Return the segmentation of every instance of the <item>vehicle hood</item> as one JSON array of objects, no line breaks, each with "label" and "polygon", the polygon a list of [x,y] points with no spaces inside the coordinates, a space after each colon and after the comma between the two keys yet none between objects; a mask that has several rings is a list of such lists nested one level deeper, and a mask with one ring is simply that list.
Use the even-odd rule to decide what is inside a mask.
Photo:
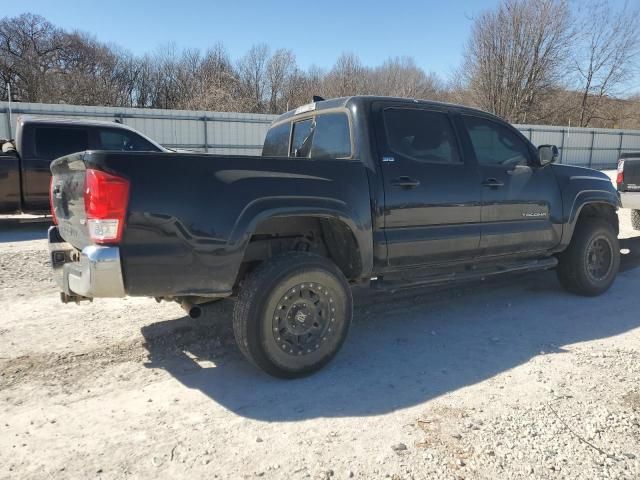
[{"label": "vehicle hood", "polygon": [[551,166],[557,178],[561,179],[572,180],[576,179],[585,180],[593,180],[597,182],[605,181],[613,187],[610,177],[606,174],[600,171],[589,168],[583,167],[560,164],[552,164]]}]

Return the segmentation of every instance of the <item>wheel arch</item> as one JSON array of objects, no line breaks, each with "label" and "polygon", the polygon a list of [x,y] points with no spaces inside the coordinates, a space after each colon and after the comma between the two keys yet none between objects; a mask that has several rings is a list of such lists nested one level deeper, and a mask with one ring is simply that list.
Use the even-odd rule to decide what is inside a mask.
[{"label": "wheel arch", "polygon": [[576,199],[571,210],[566,228],[563,235],[563,245],[566,246],[570,243],[577,225],[586,218],[603,218],[612,226],[617,236],[619,232],[619,222],[617,214],[619,203],[617,199],[613,195],[608,192],[599,192],[582,192]]},{"label": "wheel arch", "polygon": [[242,260],[239,266],[239,278],[249,263],[264,260],[285,250],[304,250],[304,245],[300,246],[300,242],[308,244],[308,250],[320,253],[332,259],[349,280],[357,280],[370,274],[373,262],[372,241],[370,219],[362,221],[345,205],[337,201],[332,204],[299,206],[270,205],[271,208],[262,208],[250,215],[246,214],[240,218],[236,226],[232,241],[239,245],[242,252]]}]

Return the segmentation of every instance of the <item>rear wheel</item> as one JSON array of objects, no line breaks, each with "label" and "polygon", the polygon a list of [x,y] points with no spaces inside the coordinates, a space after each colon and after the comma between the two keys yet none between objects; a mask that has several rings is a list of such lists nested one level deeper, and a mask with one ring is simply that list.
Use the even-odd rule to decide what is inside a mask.
[{"label": "rear wheel", "polygon": [[631,219],[632,225],[635,230],[640,230],[640,210],[631,210]]},{"label": "rear wheel", "polygon": [[580,222],[576,228],[570,245],[559,257],[559,263],[557,271],[558,277],[564,288],[573,293],[588,296],[596,296],[608,290],[614,281],[618,271],[620,262],[620,250],[618,240],[613,228],[608,222],[599,218],[587,218]]},{"label": "rear wheel", "polygon": [[241,286],[241,291],[235,306],[233,318],[234,332],[239,348],[249,361],[271,375],[282,378],[295,378],[311,374],[320,369],[334,357],[345,340],[352,318],[352,300],[350,288],[342,272],[327,258],[304,252],[293,252],[266,261],[248,276]]}]

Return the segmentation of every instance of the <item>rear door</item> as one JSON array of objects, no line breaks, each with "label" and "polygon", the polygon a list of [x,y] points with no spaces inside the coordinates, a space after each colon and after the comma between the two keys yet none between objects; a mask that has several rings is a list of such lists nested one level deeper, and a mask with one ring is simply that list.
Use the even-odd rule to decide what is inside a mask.
[{"label": "rear door", "polygon": [[482,223],[481,252],[486,256],[539,251],[551,249],[559,243],[562,232],[560,220],[554,223],[554,214],[563,207],[559,186],[551,168],[542,168],[537,165],[535,149],[518,131],[508,124],[492,118],[465,114],[461,118],[468,134],[468,145],[476,159],[481,177],[482,191]]},{"label": "rear door", "polygon": [[477,169],[463,155],[448,111],[444,108],[431,108],[416,104],[378,102],[373,107],[385,195],[384,231],[386,236],[389,266],[394,267],[442,263],[473,258],[480,243],[481,190]]},{"label": "rear door", "polygon": [[24,207],[26,211],[49,211],[49,186],[51,174],[50,165],[52,160],[73,153],[88,150],[90,146],[89,134],[86,127],[68,125],[26,124],[22,137],[21,155],[22,159]]}]

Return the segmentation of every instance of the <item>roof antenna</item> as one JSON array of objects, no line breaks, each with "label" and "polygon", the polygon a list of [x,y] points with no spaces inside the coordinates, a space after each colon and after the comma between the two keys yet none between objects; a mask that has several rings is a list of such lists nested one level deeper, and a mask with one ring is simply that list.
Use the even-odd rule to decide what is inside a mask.
[{"label": "roof antenna", "polygon": [[314,94],[312,98],[313,102],[318,102],[326,100],[322,97]]}]

